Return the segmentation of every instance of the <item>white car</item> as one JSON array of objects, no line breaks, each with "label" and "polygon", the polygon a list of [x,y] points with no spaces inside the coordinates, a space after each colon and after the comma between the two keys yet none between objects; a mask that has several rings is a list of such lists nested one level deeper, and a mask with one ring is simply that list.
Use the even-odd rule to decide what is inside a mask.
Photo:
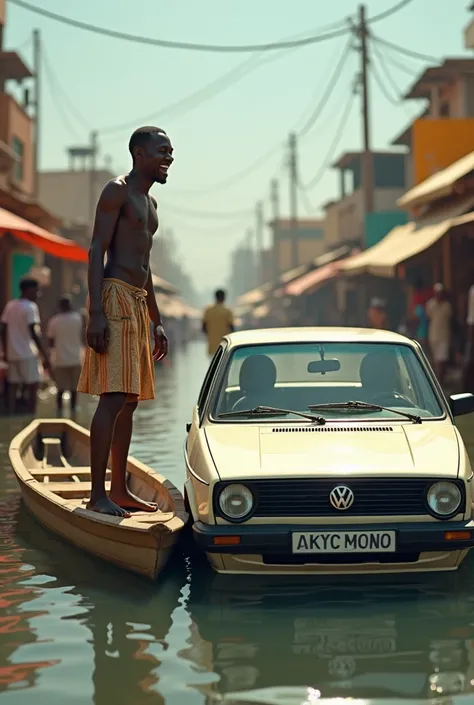
[{"label": "white car", "polygon": [[400,335],[386,331],[342,328],[285,328],[234,333],[224,338],[209,367],[188,430],[185,446],[185,497],[193,522],[193,536],[218,573],[362,573],[454,570],[458,568],[474,543],[473,498],[473,473],[463,440],[453,421],[455,416],[474,412],[474,395],[466,394],[445,397],[419,344]]}]

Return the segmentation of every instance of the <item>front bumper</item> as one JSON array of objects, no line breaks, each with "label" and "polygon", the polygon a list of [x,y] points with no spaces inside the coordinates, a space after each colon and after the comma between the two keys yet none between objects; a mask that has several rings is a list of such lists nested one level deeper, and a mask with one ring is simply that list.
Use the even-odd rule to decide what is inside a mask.
[{"label": "front bumper", "polygon": [[[208,525],[198,521],[193,526],[194,539],[199,547],[206,553],[233,554],[253,554],[294,557],[292,550],[292,532],[353,532],[396,531],[396,553],[379,555],[418,554],[425,552],[439,552],[463,550],[474,546],[474,520],[457,522],[449,521],[444,522],[416,523],[412,522],[377,524],[331,525],[274,524],[258,525]],[[324,563],[336,556],[340,563],[347,561],[347,556],[358,557],[360,563],[365,562],[370,554],[360,553],[355,554],[339,553],[320,553],[316,554],[304,554],[306,560],[312,559]],[[240,536],[240,543],[236,545],[216,545],[215,538]],[[446,532],[460,532],[470,531],[470,539],[447,540],[445,536]]]},{"label": "front bumper", "polygon": [[[335,525],[224,525],[206,525],[198,521],[193,528],[196,544],[205,552],[212,567],[217,573],[255,575],[259,574],[284,575],[306,574],[325,575],[389,574],[435,572],[457,570],[474,544],[474,521],[448,522]],[[369,553],[359,551],[328,553],[292,553],[292,532],[353,532],[396,531],[395,551],[390,552]],[[446,540],[445,533],[449,531],[470,532],[468,538],[460,540]],[[218,541],[226,537],[239,537],[238,545],[224,545]]]}]

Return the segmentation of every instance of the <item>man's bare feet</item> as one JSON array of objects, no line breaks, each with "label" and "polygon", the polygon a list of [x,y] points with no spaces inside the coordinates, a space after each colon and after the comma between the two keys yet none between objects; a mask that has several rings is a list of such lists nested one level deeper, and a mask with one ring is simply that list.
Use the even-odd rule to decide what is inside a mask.
[{"label": "man's bare feet", "polygon": [[150,512],[154,512],[158,510],[158,505],[154,503],[148,502],[139,498],[128,490],[124,493],[120,494],[111,492],[110,495],[111,500],[120,507],[125,510],[130,510],[128,509]]},{"label": "man's bare feet", "polygon": [[130,517],[130,513],[125,509],[127,508],[122,508],[117,504],[112,501],[107,497],[104,497],[93,503],[90,500],[86,507],[88,510],[103,514],[122,517],[122,518],[126,518]]}]

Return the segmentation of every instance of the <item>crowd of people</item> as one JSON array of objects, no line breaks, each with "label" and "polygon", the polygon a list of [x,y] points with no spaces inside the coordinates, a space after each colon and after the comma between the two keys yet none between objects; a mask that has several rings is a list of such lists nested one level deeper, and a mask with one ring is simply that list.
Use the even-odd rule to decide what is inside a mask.
[{"label": "crowd of people", "polygon": [[[423,348],[434,369],[436,375],[441,384],[444,385],[450,368],[456,368],[462,372],[464,389],[474,390],[474,285],[470,288],[465,326],[461,326],[455,314],[455,309],[449,293],[441,282],[436,283],[432,289],[426,289],[421,282],[417,282],[407,320],[400,326],[399,331],[418,341]],[[389,328],[385,301],[374,298],[370,304],[367,316],[369,328]]]},{"label": "crowd of people", "polygon": [[59,300],[57,314],[51,317],[45,329],[46,335],[42,333],[41,319],[37,300],[40,292],[38,281],[26,277],[20,284],[20,297],[7,302],[1,317],[2,329],[2,353],[5,370],[5,393],[7,412],[11,415],[20,409],[35,415],[36,410],[39,386],[46,376],[53,380],[57,388],[57,411],[62,412],[65,391],[70,393],[71,412],[75,412],[77,400],[77,386],[81,368],[84,345],[85,321],[83,315],[73,309],[70,296],[64,295]]}]

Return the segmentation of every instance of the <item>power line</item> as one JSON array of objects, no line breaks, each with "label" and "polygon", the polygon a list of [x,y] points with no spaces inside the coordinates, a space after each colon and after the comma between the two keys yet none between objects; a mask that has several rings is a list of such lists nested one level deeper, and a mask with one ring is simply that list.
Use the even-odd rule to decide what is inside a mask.
[{"label": "power line", "polygon": [[[99,130],[101,134],[107,134],[122,131],[126,129],[130,129],[140,123],[143,124],[159,117],[169,116],[182,106],[186,109],[178,115],[183,115],[197,107],[207,100],[211,99],[221,93],[251,72],[260,68],[267,63],[282,58],[281,53],[268,58],[255,63],[255,57],[245,61],[199,89],[188,95],[152,114],[128,122],[106,127]],[[198,99],[194,103],[193,99]]]},{"label": "power line", "polygon": [[56,91],[61,94],[63,101],[68,104],[71,115],[75,117],[76,121],[80,124],[83,129],[89,132],[91,129],[86,120],[74,105],[66,92],[62,87],[56,75],[53,70],[44,47],[42,53],[45,70],[49,76],[50,83],[54,86]]},{"label": "power line", "polygon": [[[171,115],[183,105],[186,109],[174,117],[179,117],[184,115],[196,108],[206,101],[215,97],[233,85],[251,72],[260,68],[265,65],[281,58],[300,48],[296,47],[288,52],[284,51],[263,58],[264,52],[257,53],[210,82],[196,91],[163,108],[159,111],[137,119],[131,122],[122,123],[100,129],[100,134],[105,134],[133,128],[138,123],[144,124],[156,119]],[[292,39],[304,36],[300,33],[283,39]]]},{"label": "power line", "polygon": [[[275,42],[253,45],[212,45],[184,42],[179,42],[136,35],[113,30],[77,20],[50,11],[43,8],[39,8],[24,0],[9,0],[9,2],[31,12],[55,21],[80,29],[101,35],[132,42],[174,49],[215,52],[244,52],[267,51],[305,46],[327,40],[348,33],[349,29],[336,29],[327,33],[318,34],[311,36],[283,42]],[[408,5],[411,0],[403,0],[392,7],[370,19],[371,23],[379,21],[394,14]],[[332,26],[338,27],[343,24],[345,20],[341,20]]]},{"label": "power line", "polygon": [[226,53],[239,52],[245,52],[268,51],[306,46],[346,34],[351,31],[347,28],[294,40],[283,42],[273,42],[264,44],[248,45],[219,45],[172,41],[130,34],[87,23],[52,12],[43,8],[39,8],[23,0],[8,0],[13,4],[42,16],[73,27],[101,35],[127,41],[172,49],[177,49]]},{"label": "power line", "polygon": [[348,101],[347,101],[345,109],[341,112],[341,119],[337,127],[335,135],[330,147],[321,167],[314,177],[306,184],[302,184],[302,188],[308,190],[312,188],[321,181],[326,172],[326,170],[332,160],[342,138],[345,128],[347,124],[351,109],[353,105],[355,96],[354,87],[350,92]]},{"label": "power line", "polygon": [[[419,71],[416,69],[408,67],[390,54],[387,47],[383,45],[379,44],[378,39],[371,34],[371,41],[373,45],[377,47],[380,57],[397,68],[404,73],[408,75],[413,78],[419,75]],[[393,52],[393,48],[391,51]]]},{"label": "power line", "polygon": [[368,23],[373,23],[387,18],[399,11],[403,9],[410,4],[414,0],[401,0],[397,4],[373,17],[368,19]]},{"label": "power line", "polygon": [[55,82],[54,75],[49,64],[46,57],[43,52],[42,61],[44,70],[49,90],[52,100],[57,112],[61,119],[67,131],[76,138],[80,139],[79,135],[70,120],[67,113],[64,109],[63,103],[62,103],[57,94],[57,86]]},{"label": "power line", "polygon": [[438,64],[442,61],[440,59],[432,56],[411,50],[374,35],[374,39],[378,42],[397,51],[398,53],[425,61],[432,62]]},{"label": "power line", "polygon": [[371,71],[377,85],[379,89],[389,103],[390,103],[394,106],[399,107],[401,106],[401,101],[400,97],[394,98],[388,91],[378,71],[377,66],[373,60],[371,63]]},{"label": "power line", "polygon": [[252,210],[246,210],[230,212],[216,212],[187,209],[172,203],[166,202],[160,199],[160,206],[178,215],[188,216],[201,218],[218,219],[233,219],[235,220],[253,216],[254,214]]},{"label": "power line", "polygon": [[316,121],[320,116],[326,106],[328,101],[334,90],[341,75],[348,58],[352,45],[352,40],[350,37],[344,49],[333,73],[330,78],[326,89],[322,95],[321,99],[306,122],[302,129],[298,131],[298,136],[303,137],[310,131]]},{"label": "power line", "polygon": [[382,52],[376,43],[371,41],[370,45],[373,52],[376,56],[388,83],[390,84],[399,102],[403,102],[403,91],[399,87],[392,75],[386,64],[384,56]]}]

